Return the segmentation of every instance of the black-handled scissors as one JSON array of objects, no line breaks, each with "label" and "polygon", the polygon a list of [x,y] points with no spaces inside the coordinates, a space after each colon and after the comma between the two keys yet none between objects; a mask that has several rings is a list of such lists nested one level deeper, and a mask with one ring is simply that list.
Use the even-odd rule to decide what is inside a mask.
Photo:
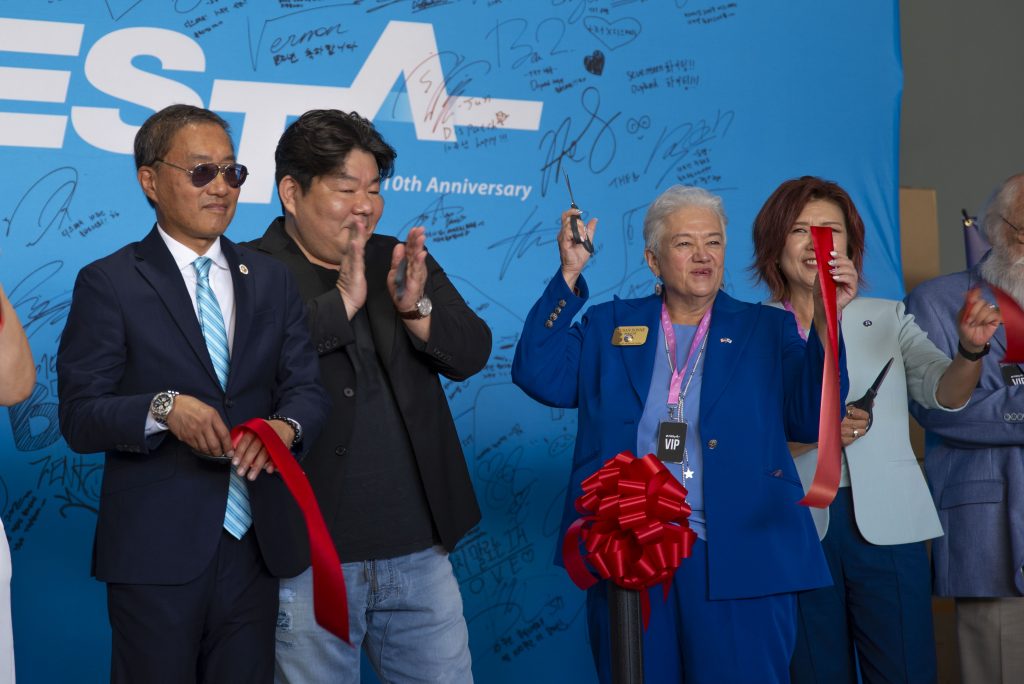
[{"label": "black-handled scissors", "polygon": [[[592,254],[594,253],[594,247],[592,242],[589,237],[582,237],[579,228],[579,217],[575,214],[571,216],[571,226],[573,242],[577,244],[582,244],[587,251]],[[569,179],[567,174],[563,169],[563,174],[565,178],[571,202],[570,206],[572,209],[579,210],[579,208],[575,203]]]},{"label": "black-handled scissors", "polygon": [[866,430],[870,430],[873,423],[873,406],[879,390],[890,369],[895,359],[891,357],[880,372],[873,383],[862,397],[853,402],[848,402],[847,406],[857,408],[865,411],[868,415],[868,424]]}]

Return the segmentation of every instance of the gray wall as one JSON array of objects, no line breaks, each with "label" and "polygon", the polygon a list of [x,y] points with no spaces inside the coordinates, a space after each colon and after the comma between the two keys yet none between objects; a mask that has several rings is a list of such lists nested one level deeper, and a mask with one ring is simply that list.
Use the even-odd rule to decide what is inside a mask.
[{"label": "gray wall", "polygon": [[1011,175],[1024,169],[1024,88],[1020,88],[1021,69],[1024,64],[1024,2],[1010,0],[900,0],[904,77],[900,154],[900,182],[902,186],[933,188],[937,191],[942,272],[951,272],[964,268],[963,243],[959,219],[962,206],[974,215],[995,186]]}]

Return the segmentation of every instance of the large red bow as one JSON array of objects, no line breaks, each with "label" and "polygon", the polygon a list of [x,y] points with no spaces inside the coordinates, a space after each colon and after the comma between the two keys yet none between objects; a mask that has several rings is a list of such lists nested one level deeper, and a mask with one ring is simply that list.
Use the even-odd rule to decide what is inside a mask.
[{"label": "large red bow", "polygon": [[[571,579],[583,590],[599,581],[587,569],[586,562],[595,568],[601,578],[610,580],[622,587],[640,591],[644,625],[648,623],[650,608],[646,590],[660,583],[667,595],[673,575],[682,559],[689,556],[697,535],[689,528],[687,520],[692,510],[685,500],[687,491],[653,454],[638,459],[629,451],[623,451],[607,461],[602,468],[582,482],[583,493],[576,501],[576,510],[584,515],[570,526],[563,540],[563,560]],[[585,559],[579,548],[581,540],[586,549]]]}]

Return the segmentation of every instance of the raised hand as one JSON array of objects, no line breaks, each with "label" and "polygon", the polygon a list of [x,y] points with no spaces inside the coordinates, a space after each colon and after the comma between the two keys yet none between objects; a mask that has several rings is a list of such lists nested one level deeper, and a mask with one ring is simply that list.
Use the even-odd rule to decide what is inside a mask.
[{"label": "raised hand", "polygon": [[367,294],[367,285],[365,275],[365,245],[371,234],[370,230],[364,227],[354,226],[347,229],[350,233],[342,248],[339,261],[339,273],[336,285],[344,303],[349,321],[360,310],[365,303]]},{"label": "raised hand", "polygon": [[965,295],[964,305],[957,315],[959,339],[961,346],[969,352],[980,352],[991,338],[1002,321],[1001,314],[997,306],[990,304],[981,298],[979,289],[975,288],[968,291]]},{"label": "raised hand", "polygon": [[[410,230],[405,243],[396,245],[392,254],[391,266],[387,278],[387,286],[395,307],[400,312],[406,312],[414,309],[418,300],[424,296],[427,277],[425,238],[425,227],[417,226]],[[399,297],[396,279],[403,258],[406,262],[404,290]]]},{"label": "raised hand", "polygon": [[[574,288],[580,274],[592,255],[583,245],[573,241],[571,225],[572,216],[580,217],[581,213],[579,209],[569,209],[561,214],[561,228],[557,236],[562,275],[569,287]],[[590,238],[592,242],[596,231],[597,218],[592,218],[585,226],[580,219],[580,232],[583,239]]]},{"label": "raised hand", "polygon": [[859,279],[859,275],[852,261],[845,256],[833,250],[829,264],[829,271],[836,285],[837,301],[837,306],[840,311],[856,297]]}]

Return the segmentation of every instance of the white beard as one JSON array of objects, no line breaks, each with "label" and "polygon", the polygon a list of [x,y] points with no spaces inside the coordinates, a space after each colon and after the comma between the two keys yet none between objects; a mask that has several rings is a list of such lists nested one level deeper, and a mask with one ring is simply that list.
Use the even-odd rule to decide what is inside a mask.
[{"label": "white beard", "polygon": [[997,246],[992,249],[988,258],[981,264],[979,272],[986,281],[1002,290],[1012,297],[1024,309],[1024,257],[1014,258],[1007,253],[1007,251]]}]

